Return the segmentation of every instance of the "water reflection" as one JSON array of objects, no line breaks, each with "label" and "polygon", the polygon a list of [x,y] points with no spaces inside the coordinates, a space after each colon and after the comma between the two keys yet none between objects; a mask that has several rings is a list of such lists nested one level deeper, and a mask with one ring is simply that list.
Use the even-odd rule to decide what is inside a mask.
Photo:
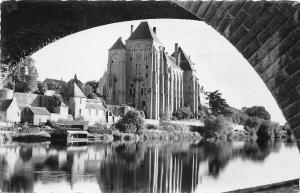
[{"label": "water reflection", "polygon": [[[297,178],[299,173],[299,162],[298,151],[295,144],[269,141],[265,142],[251,141],[247,143],[229,143],[179,142],[170,144],[161,142],[145,143],[80,144],[69,146],[52,145],[48,143],[31,144],[21,143],[12,143],[0,145],[0,192],[101,192],[105,193],[130,192],[168,193],[181,192],[218,192],[267,183]],[[267,168],[271,175],[263,175],[263,180],[256,175]],[[273,170],[278,170],[279,165],[281,166],[280,176],[271,174]],[[245,173],[236,168],[246,168],[242,170],[252,169]]]}]

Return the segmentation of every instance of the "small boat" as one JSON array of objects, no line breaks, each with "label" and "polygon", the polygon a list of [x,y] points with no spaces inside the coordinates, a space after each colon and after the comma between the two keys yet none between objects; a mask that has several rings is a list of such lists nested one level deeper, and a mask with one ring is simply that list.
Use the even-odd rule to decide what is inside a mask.
[{"label": "small boat", "polygon": [[88,140],[88,132],[80,129],[73,129],[57,128],[59,129],[55,129],[51,134],[51,142],[55,142],[57,143],[64,142],[62,143],[68,142],[66,143],[73,142],[87,142]]}]

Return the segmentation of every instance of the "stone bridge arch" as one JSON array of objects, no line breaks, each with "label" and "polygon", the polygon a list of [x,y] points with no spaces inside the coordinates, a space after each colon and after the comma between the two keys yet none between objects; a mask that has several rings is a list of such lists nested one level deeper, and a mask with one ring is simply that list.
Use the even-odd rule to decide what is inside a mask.
[{"label": "stone bridge arch", "polygon": [[198,1],[128,1],[108,2],[104,1],[88,2],[5,2],[1,3],[1,63],[13,65],[21,58],[31,54],[51,42],[63,37],[86,29],[111,23],[139,19],[169,18],[198,20],[206,22],[226,38],[248,61],[265,83],[277,102],[289,124],[293,128],[300,149],[300,24],[300,6],[297,2],[269,1]]}]

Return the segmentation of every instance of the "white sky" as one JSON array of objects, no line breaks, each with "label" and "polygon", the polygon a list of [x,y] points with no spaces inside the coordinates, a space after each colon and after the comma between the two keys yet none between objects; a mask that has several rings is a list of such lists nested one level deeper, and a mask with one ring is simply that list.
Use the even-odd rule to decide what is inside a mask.
[{"label": "white sky", "polygon": [[[265,85],[258,75],[251,66],[235,48],[222,36],[212,28],[203,22],[199,21],[167,19],[157,19],[153,20],[147,20],[152,27],[157,27],[157,36],[166,48],[167,52],[172,53],[174,50],[174,43],[177,42],[187,54],[191,56],[191,60],[196,64],[199,78],[206,91],[220,90],[223,97],[227,100],[228,104],[239,109],[244,106],[248,107],[256,105],[263,105],[271,114],[272,120],[282,123],[286,122],[277,104]],[[91,80],[99,80],[106,68],[108,56],[108,50],[119,37],[122,37],[124,43],[129,36],[131,23],[137,27],[141,20],[135,21],[116,23],[94,28],[70,35],[55,42],[45,47],[32,55],[36,62],[40,80],[47,78],[63,79],[67,81],[74,77],[75,72],[80,80],[84,82]]]}]

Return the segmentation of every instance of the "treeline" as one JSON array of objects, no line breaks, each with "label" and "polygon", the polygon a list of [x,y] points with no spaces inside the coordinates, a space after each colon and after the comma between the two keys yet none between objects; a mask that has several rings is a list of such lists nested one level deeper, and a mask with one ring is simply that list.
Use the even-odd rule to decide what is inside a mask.
[{"label": "treeline", "polygon": [[71,83],[76,82],[76,83],[87,97],[92,99],[98,96],[97,92],[97,88],[100,81],[89,81],[84,84],[79,80],[78,80],[76,74],[74,78],[67,82],[62,80],[48,79],[47,82],[42,82],[38,81],[38,72],[35,66],[35,61],[30,57],[26,57],[17,64],[12,70],[6,81],[4,86],[17,92],[29,93],[29,92],[43,95],[46,90],[52,90],[61,95],[61,96],[65,96],[68,89]]}]

